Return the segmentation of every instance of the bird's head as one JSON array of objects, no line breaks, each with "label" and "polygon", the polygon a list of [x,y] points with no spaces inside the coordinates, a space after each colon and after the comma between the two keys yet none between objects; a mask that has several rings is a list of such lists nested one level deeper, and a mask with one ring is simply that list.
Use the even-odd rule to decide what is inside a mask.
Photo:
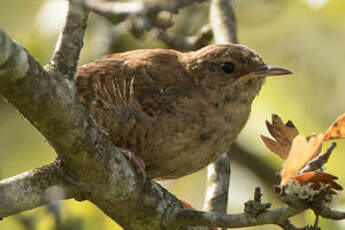
[{"label": "bird's head", "polygon": [[188,53],[188,63],[187,67],[188,71],[192,77],[196,87],[200,88],[200,92],[206,95],[211,100],[219,100],[219,96],[223,96],[223,100],[230,102],[234,100],[247,100],[251,102],[252,100],[259,91],[266,77],[271,76],[292,74],[289,70],[277,67],[273,67],[266,64],[257,53],[245,46],[241,45],[227,44],[221,45],[211,45],[203,48],[197,51]]}]

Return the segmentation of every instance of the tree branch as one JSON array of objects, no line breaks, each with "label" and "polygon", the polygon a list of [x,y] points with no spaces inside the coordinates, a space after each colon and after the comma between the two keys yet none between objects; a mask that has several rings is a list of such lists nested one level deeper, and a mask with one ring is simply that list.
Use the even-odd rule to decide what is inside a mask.
[{"label": "tree branch", "polygon": [[[141,1],[129,2],[123,2],[105,1],[101,2],[93,0],[84,0],[84,5],[91,11],[104,17],[110,22],[113,24],[117,24],[124,21],[129,15],[134,14],[145,14],[147,11],[146,4]],[[156,5],[152,5],[153,8]]]},{"label": "tree branch", "polygon": [[248,227],[251,226],[267,224],[279,224],[283,222],[290,217],[297,214],[302,211],[286,206],[282,207],[271,211],[266,211],[262,213],[255,217],[251,216],[246,213],[229,215],[213,212],[206,212],[191,210],[183,210],[178,213],[176,217],[176,222],[181,225],[198,226],[208,226],[230,228]]},{"label": "tree branch", "polygon": [[97,2],[94,0],[84,0],[85,6],[92,11],[108,19],[111,23],[116,24],[126,20],[128,16],[133,15],[139,15],[142,17],[156,17],[159,12],[165,11],[170,12],[175,14],[178,13],[179,9],[186,7],[192,4],[205,2],[209,0],[172,0],[159,2],[147,2],[143,1],[133,2],[119,2],[109,1]]},{"label": "tree branch", "polygon": [[333,210],[328,207],[324,205],[322,205],[318,210],[314,210],[316,213],[325,218],[336,220],[341,220],[345,219],[345,212],[341,211]]},{"label": "tree branch", "polygon": [[209,184],[207,185],[205,202],[204,209],[209,211],[223,213],[227,212],[228,195],[230,176],[230,166],[228,157],[224,153],[216,163],[210,164],[208,167],[208,180]]},{"label": "tree branch", "polygon": [[[89,120],[89,123],[93,123],[87,114],[81,111],[78,104],[76,104],[74,96],[74,83],[55,76],[61,76],[56,72],[48,64],[46,72],[40,65],[24,48],[14,42],[0,29],[0,53],[3,57],[0,57],[0,91],[7,100],[20,110],[21,113],[56,147],[70,149],[75,149],[69,155],[81,152],[75,148],[75,142],[85,140],[87,135],[82,132],[88,125],[85,121]],[[78,137],[76,134],[79,130],[79,138],[71,142],[71,135]]]},{"label": "tree branch", "polygon": [[[222,213],[226,213],[227,209],[228,202],[228,193],[230,181],[230,177],[231,169],[229,159],[227,154],[223,154],[221,158],[214,163],[208,166],[208,178],[209,178],[207,194],[205,202],[205,207],[207,207],[207,210],[216,210]],[[217,43],[237,43],[236,23],[233,10],[232,8],[231,1],[223,0],[212,0],[210,7],[210,19],[215,41]],[[215,202],[220,201],[222,202]]]},{"label": "tree branch", "polygon": [[4,79],[7,80],[14,81],[22,78],[30,71],[32,71],[29,64],[28,59],[28,55],[24,48],[19,45],[15,43],[0,29],[0,65],[1,69],[0,73],[0,77],[6,75],[12,75],[11,79]]},{"label": "tree branch", "polygon": [[178,0],[150,3],[152,2],[111,2],[107,1],[103,2],[97,2],[93,0],[85,0],[85,6],[92,11],[102,16],[115,25],[126,20],[128,29],[134,36],[138,38],[142,36],[145,32],[150,31],[153,36],[162,41],[172,48],[182,50],[193,50],[198,49],[208,44],[212,38],[212,32],[209,26],[204,26],[198,33],[193,36],[186,37],[168,34],[166,31],[167,28],[173,25],[171,22],[160,22],[157,18],[158,13],[165,11],[172,13],[178,13],[179,9],[190,5],[194,3],[200,3],[208,0]]},{"label": "tree branch", "polygon": [[68,78],[72,79],[76,70],[79,58],[80,51],[83,45],[83,38],[86,30],[88,14],[88,10],[77,2],[77,0],[69,0],[68,10],[65,24],[63,30],[60,34],[51,62],[55,69],[59,71]]},{"label": "tree branch", "polygon": [[[73,191],[64,183],[64,179],[61,177],[60,168],[56,161],[55,162],[29,171],[10,178],[6,179],[0,181],[0,216],[3,217],[9,216],[23,211],[28,210],[59,200],[72,198]],[[58,187],[64,192],[62,193],[49,194],[49,188],[51,193],[54,187],[56,192]]]},{"label": "tree branch", "polygon": [[227,43],[238,43],[237,34],[236,20],[234,12],[232,5],[232,0],[212,0],[210,8],[210,20],[212,28],[214,33],[214,38],[217,44]]},{"label": "tree branch", "polygon": [[158,39],[162,41],[166,44],[171,48],[173,49],[184,50],[194,50],[199,49],[205,46],[209,43],[213,36],[212,30],[211,30],[210,26],[206,25],[207,26],[202,27],[198,33],[192,36],[187,37],[181,36],[176,36],[178,35],[173,36],[169,34],[165,31],[163,30],[158,28],[154,28],[151,30],[151,34]]},{"label": "tree branch", "polygon": [[[282,228],[282,229],[287,230],[309,230],[305,228],[300,229],[302,228],[297,228],[288,221],[286,221],[284,222],[276,224]],[[318,230],[316,229],[308,229],[311,230]]]}]

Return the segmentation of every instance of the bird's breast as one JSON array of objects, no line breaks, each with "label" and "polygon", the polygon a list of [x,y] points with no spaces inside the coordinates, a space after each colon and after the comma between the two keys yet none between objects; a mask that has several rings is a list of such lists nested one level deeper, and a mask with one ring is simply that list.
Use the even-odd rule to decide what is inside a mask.
[{"label": "bird's breast", "polygon": [[175,130],[170,132],[166,129],[155,133],[159,135],[156,138],[160,140],[158,145],[148,157],[150,158],[147,169],[150,176],[154,178],[163,179],[172,179],[181,177],[197,171],[205,167],[209,164],[218,159],[220,155],[229,150],[231,145],[238,135],[248,119],[250,108],[244,105],[238,105],[237,110],[219,110],[205,123],[197,119],[193,122],[184,122],[182,126],[170,127]]}]

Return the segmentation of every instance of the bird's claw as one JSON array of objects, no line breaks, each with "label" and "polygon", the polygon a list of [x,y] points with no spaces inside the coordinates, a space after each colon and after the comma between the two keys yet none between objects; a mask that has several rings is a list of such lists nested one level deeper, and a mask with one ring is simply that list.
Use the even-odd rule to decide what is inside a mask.
[{"label": "bird's claw", "polygon": [[145,164],[143,160],[130,151],[129,150],[121,149],[121,153],[124,155],[127,160],[131,162],[133,167],[135,168],[136,172],[142,175],[144,179],[145,182],[146,178]]}]

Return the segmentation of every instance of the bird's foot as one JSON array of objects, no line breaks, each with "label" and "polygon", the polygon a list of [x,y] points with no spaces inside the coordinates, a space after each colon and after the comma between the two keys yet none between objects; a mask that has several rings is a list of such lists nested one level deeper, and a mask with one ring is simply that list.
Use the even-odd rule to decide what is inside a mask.
[{"label": "bird's foot", "polygon": [[145,165],[144,161],[139,157],[135,155],[135,154],[128,150],[122,149],[120,149],[122,154],[124,155],[127,160],[131,162],[133,167],[135,168],[136,172],[142,175],[145,181],[146,178]]}]

